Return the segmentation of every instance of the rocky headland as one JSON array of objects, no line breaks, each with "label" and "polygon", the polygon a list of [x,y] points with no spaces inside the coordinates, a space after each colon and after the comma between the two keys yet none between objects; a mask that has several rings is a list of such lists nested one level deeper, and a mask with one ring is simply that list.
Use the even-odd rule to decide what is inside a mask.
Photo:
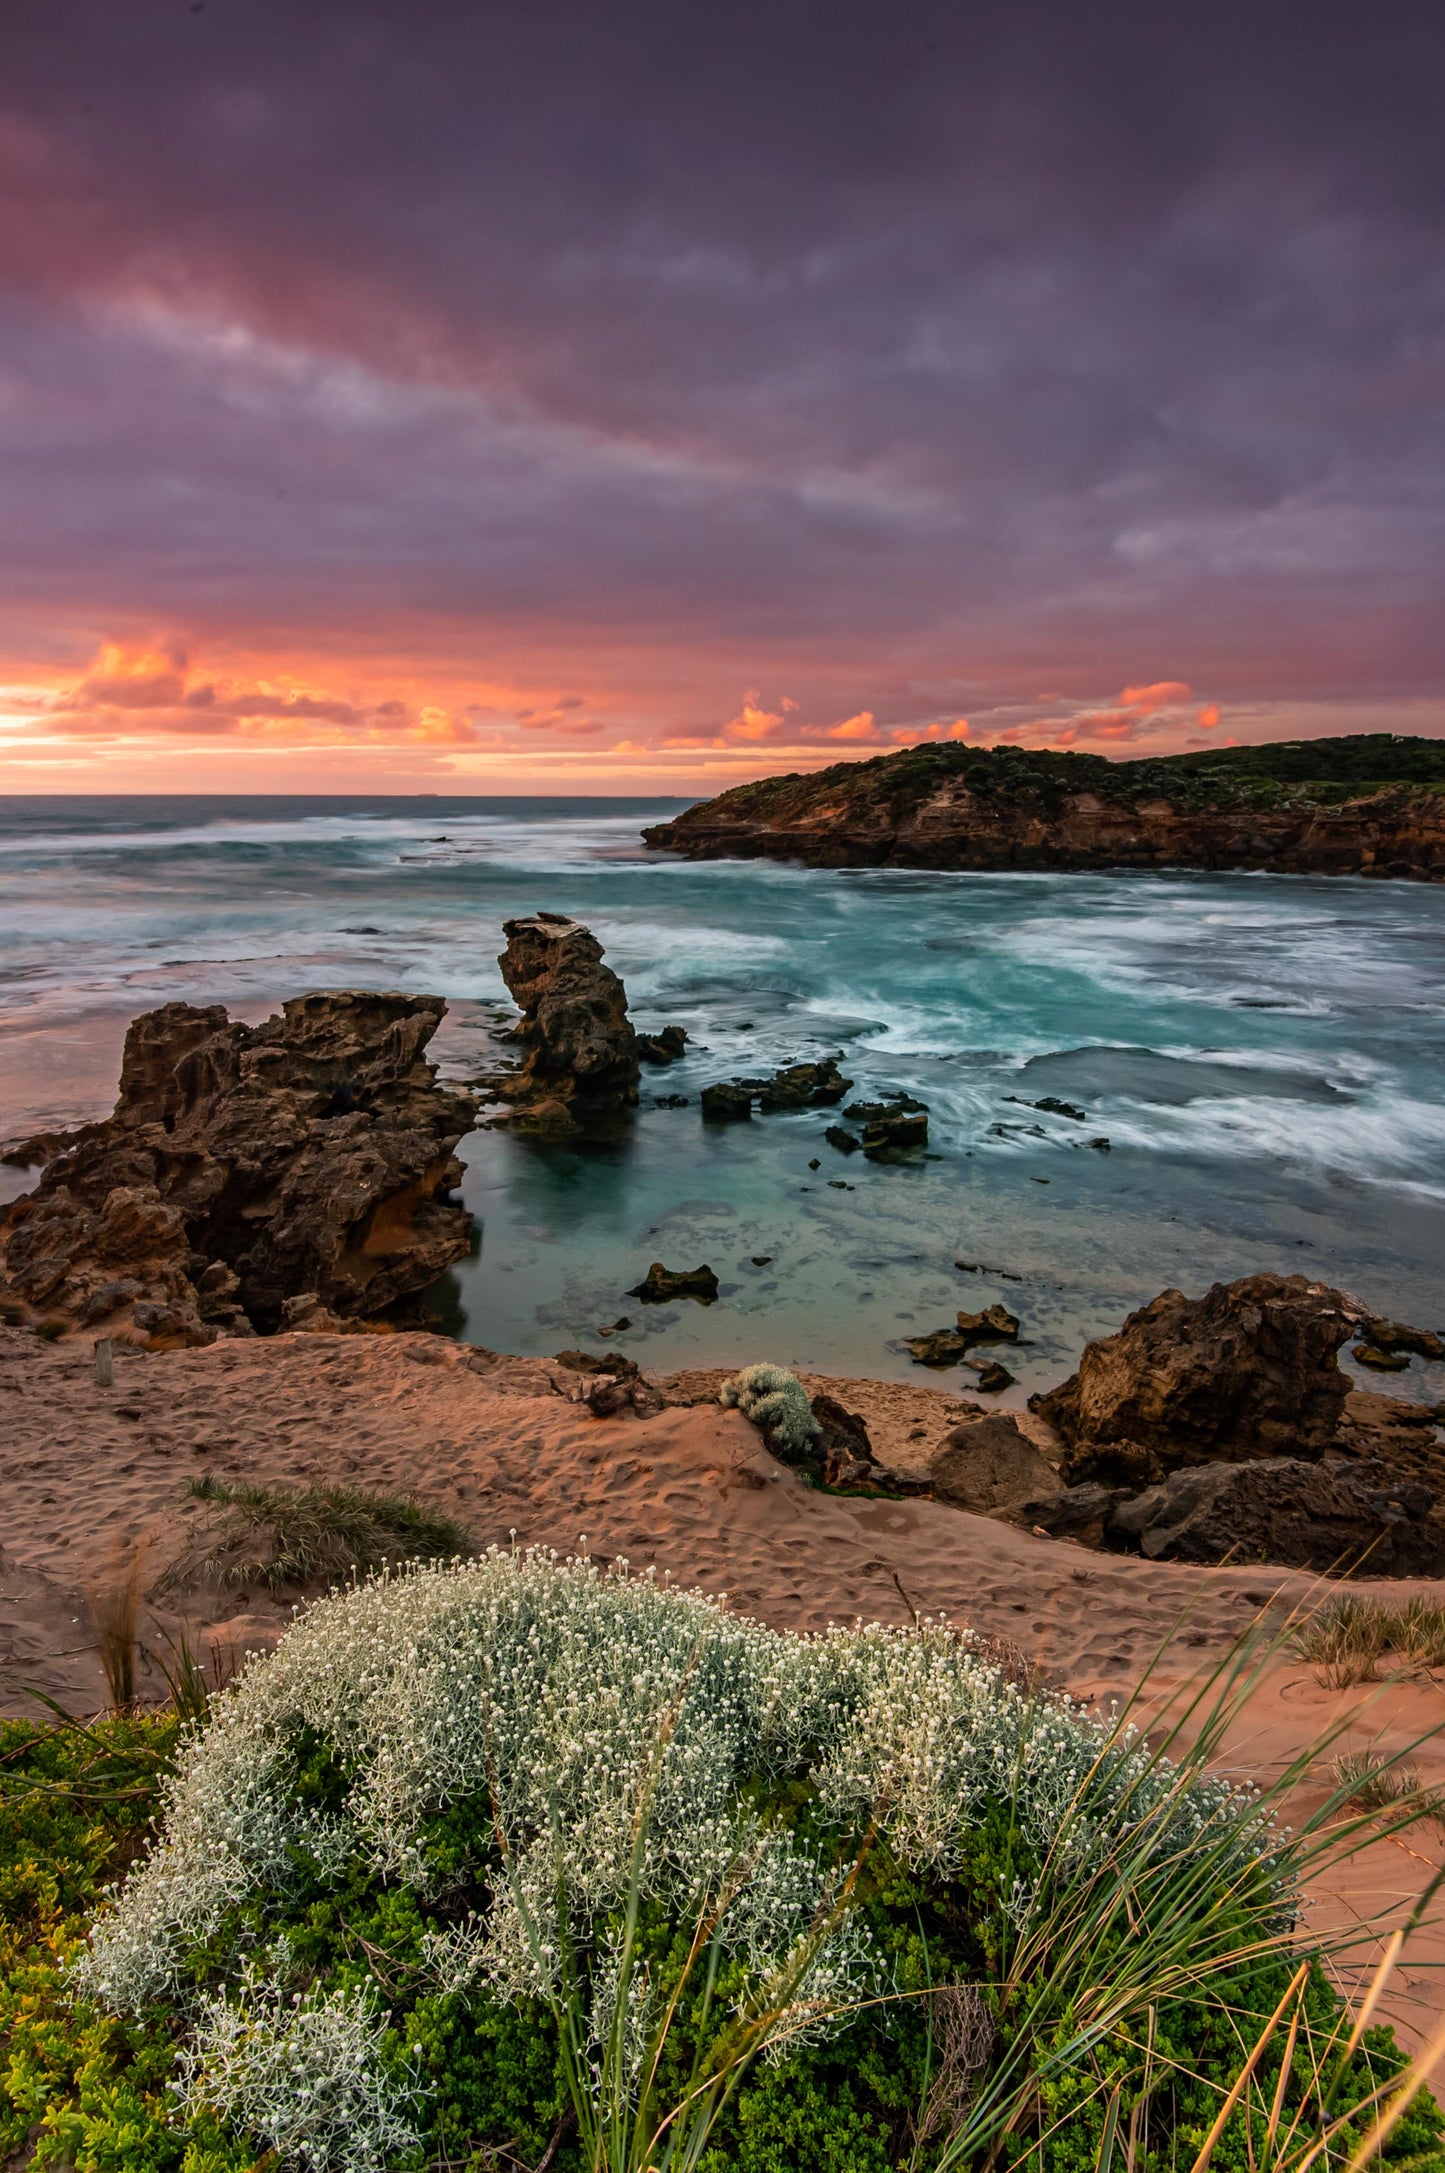
[{"label": "rocky headland", "polygon": [[1445,742],[1374,734],[1118,762],[1093,754],[925,744],[893,754],[740,785],[642,833],[648,844],[696,859],[743,857],[794,860],[821,867],[895,866],[962,870],[1192,867],[1445,880]]},{"label": "rocky headland", "polygon": [[449,1197],[462,1175],[454,1150],[476,1116],[471,1098],[442,1087],[424,1053],[446,1008],[439,997],[342,992],[297,997],[258,1028],[230,1020],[223,1007],[170,1004],[135,1018],[126,1035],[117,1104],[111,1117],[72,1133],[19,1143],[7,1159],[45,1165],[36,1186],[0,1213],[0,1300],[10,1320],[38,1322],[49,1333],[84,1327],[161,1349],[302,1323],[319,1327],[372,1316],[433,1282],[468,1249],[472,1217]]}]

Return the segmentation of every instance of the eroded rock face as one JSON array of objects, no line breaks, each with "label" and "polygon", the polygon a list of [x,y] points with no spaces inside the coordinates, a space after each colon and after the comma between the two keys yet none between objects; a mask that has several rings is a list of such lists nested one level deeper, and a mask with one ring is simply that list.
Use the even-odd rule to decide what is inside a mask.
[{"label": "eroded rock face", "polygon": [[1383,1576],[1435,1576],[1445,1567],[1445,1527],[1431,1514],[1436,1498],[1431,1489],[1396,1478],[1380,1462],[1353,1462],[1333,1455],[1319,1462],[1273,1457],[1246,1463],[1211,1462],[1171,1473],[1167,1480],[1113,1509],[1111,1531],[1136,1540],[1145,1556],[1214,1565],[1225,1560],[1266,1562],[1338,1574],[1361,1572]]},{"label": "eroded rock face", "polygon": [[541,913],[503,923],[508,947],[498,960],[505,983],[524,1014],[514,1036],[526,1053],[522,1070],[506,1084],[513,1126],[546,1136],[568,1137],[605,1123],[638,1100],[639,1042],[628,1016],[626,993],[620,977],[603,963],[603,947],[585,926],[563,915]]},{"label": "eroded rock face", "polygon": [[1030,1401],[1065,1439],[1064,1477],[1071,1482],[1096,1479],[1138,1488],[1185,1466],[1285,1456],[1312,1462],[1322,1455],[1337,1431],[1350,1385],[1335,1356],[1363,1316],[1363,1308],[1342,1292],[1297,1276],[1262,1274],[1215,1286],[1199,1301],[1168,1290],[1128,1318],[1119,1333],[1087,1345],[1077,1372],[1059,1388]]},{"label": "eroded rock face", "polygon": [[446,1007],[440,997],[340,992],[298,997],[257,1029],[229,1020],[224,1008],[171,1004],[137,1018],[127,1033],[117,1105],[111,1118],[69,1135],[32,1192],[11,1204],[0,1226],[8,1291],[27,1305],[82,1325],[128,1326],[154,1347],[211,1340],[220,1329],[284,1326],[287,1301],[310,1294],[339,1319],[369,1315],[432,1282],[467,1250],[472,1217],[446,1197],[462,1176],[454,1149],[475,1118],[471,1099],[441,1087],[423,1053]]}]

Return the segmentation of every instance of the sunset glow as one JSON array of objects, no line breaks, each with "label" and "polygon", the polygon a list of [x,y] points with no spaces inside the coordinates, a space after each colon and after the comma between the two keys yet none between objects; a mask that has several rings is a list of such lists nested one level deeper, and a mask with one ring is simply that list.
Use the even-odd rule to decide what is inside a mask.
[{"label": "sunset glow", "polygon": [[1047,67],[1019,9],[983,31],[929,9],[930,61],[842,36],[797,45],[771,18],[614,36],[564,4],[503,15],[361,6],[301,33],[288,9],[76,3],[65,39],[34,10],[16,17],[0,99],[0,550],[0,789],[708,791],[723,780],[947,738],[1136,753],[1362,729],[1441,733],[1441,512],[1428,207],[1407,148],[1422,80],[1407,41],[1275,43],[1151,18],[1153,74],[1176,85],[1168,130],[1134,124],[1126,14],[1053,18]]}]

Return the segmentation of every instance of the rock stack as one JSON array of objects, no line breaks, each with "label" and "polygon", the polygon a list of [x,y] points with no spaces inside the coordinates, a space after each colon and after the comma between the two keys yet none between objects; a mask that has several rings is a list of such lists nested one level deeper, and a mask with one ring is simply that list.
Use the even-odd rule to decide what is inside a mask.
[{"label": "rock stack", "polygon": [[564,915],[543,912],[503,923],[508,946],[498,961],[505,983],[523,1014],[514,1036],[526,1054],[523,1068],[506,1082],[511,1126],[545,1137],[566,1138],[607,1126],[621,1111],[637,1103],[640,1068],[638,1038],[629,1019],[625,988],[619,976],[603,963],[603,947],[584,925]]}]

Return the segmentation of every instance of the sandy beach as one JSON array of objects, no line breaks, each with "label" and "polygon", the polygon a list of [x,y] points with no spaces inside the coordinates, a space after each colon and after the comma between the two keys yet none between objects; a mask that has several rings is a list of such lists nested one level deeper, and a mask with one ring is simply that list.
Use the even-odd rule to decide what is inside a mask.
[{"label": "sandy beach", "polygon": [[[475,1545],[537,1545],[634,1565],[710,1591],[774,1625],[808,1631],[859,1617],[897,1623],[941,1612],[1017,1649],[1086,1701],[1127,1697],[1167,1638],[1174,1642],[1152,1681],[1161,1697],[1214,1665],[1262,1611],[1312,1610],[1338,1590],[1302,1573],[1254,1565],[1206,1569],[1092,1552],[933,1502],[836,1496],[814,1490],[768,1455],[751,1424],[712,1401],[675,1401],[654,1418],[598,1420],[571,1401],[580,1377],[556,1360],[508,1358],[429,1335],[288,1335],[160,1354],[117,1353],[113,1388],[97,1386],[88,1343],[0,1330],[0,1709],[33,1712],[35,1690],[80,1714],[101,1709],[105,1696],[85,1595],[115,1583],[141,1549],[141,1694],[162,1697],[165,1639],[184,1627],[193,1642],[234,1656],[275,1642],[304,1592],[165,1590],[165,1575],[206,1506],[188,1488],[205,1471],[226,1482],[333,1482],[403,1491],[456,1517]],[[1268,1777],[1327,1728],[1342,1727],[1339,1749],[1393,1750],[1429,1733],[1445,1714],[1441,1685],[1430,1677],[1333,1692],[1286,1651],[1272,1659],[1228,1742],[1228,1766],[1238,1776]],[[1312,1898],[1315,1923],[1399,1921],[1445,1857],[1435,1826],[1365,1847]],[[865,1415],[883,1464],[917,1471],[960,1413],[957,1401],[929,1387],[809,1377]],[[1445,1936],[1430,1928],[1413,1938],[1389,2004],[1392,2019],[1415,2042],[1445,2006]],[[1445,1600],[1445,1583],[1355,1580],[1350,1590],[1398,1601],[1409,1592]],[[1445,1747],[1431,1740],[1413,1756],[1425,1786],[1445,1786]],[[714,1396],[717,1374],[677,1376],[659,1385],[673,1398]]]}]

